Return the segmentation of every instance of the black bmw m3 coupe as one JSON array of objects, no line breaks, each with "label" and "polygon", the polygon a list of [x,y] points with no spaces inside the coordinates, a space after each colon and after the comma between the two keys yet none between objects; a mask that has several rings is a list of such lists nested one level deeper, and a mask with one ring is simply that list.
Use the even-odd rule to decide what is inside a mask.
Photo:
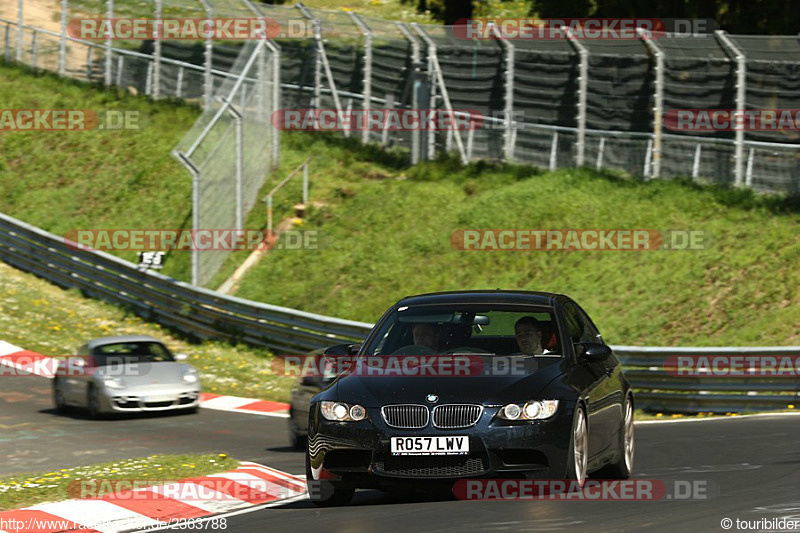
[{"label": "black bmw m3 coupe", "polygon": [[617,360],[586,313],[568,296],[548,293],[497,290],[436,293],[407,297],[392,306],[377,323],[361,346],[350,346],[355,363],[310,401],[306,464],[309,493],[316,504],[333,505],[348,503],[356,488],[376,488],[382,490],[463,479],[496,478],[568,480],[582,484],[590,472],[602,471],[602,478],[628,478],[632,471],[634,450],[633,395]]}]

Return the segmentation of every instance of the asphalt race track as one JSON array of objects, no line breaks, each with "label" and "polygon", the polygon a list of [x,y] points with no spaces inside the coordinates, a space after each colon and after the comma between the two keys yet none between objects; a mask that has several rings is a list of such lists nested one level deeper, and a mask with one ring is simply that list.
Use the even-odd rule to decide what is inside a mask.
[{"label": "asphalt race track", "polygon": [[[228,532],[274,531],[378,531],[414,530],[435,531],[637,531],[644,528],[656,531],[723,531],[721,519],[759,520],[793,517],[800,521],[800,415],[773,415],[767,416],[637,425],[635,479],[659,480],[671,488],[675,482],[704,482],[708,499],[644,501],[461,501],[444,496],[418,495],[404,497],[372,491],[358,491],[350,507],[319,509],[304,500],[227,517]],[[93,421],[78,412],[66,417],[51,412],[50,381],[39,377],[5,377],[0,392],[0,436],[6,460],[0,463],[0,474],[53,469],[155,454],[216,452],[222,450],[237,458],[256,461],[296,474],[303,473],[303,454],[286,447],[286,419],[200,409],[198,415],[162,415]],[[779,529],[759,528],[755,531],[770,531]]]},{"label": "asphalt race track", "polygon": [[67,415],[58,415],[52,410],[51,379],[27,375],[23,376],[0,376],[0,442],[4,459],[0,464],[0,475],[57,469],[157,454],[203,453],[225,452],[238,459],[261,462],[282,470],[303,472],[302,455],[289,448],[285,418],[280,418],[202,409],[196,414],[158,414],[136,415],[92,421],[80,410],[74,410]]},{"label": "asphalt race track", "polygon": [[288,527],[302,531],[391,531],[406,530],[443,531],[447,530],[480,531],[635,531],[645,528],[656,531],[723,531],[720,523],[723,518],[747,520],[793,516],[800,521],[800,415],[637,425],[635,478],[661,480],[669,487],[673,481],[708,481],[707,486],[719,486],[719,495],[704,501],[506,501],[410,500],[371,491],[357,492],[352,504],[343,508],[318,509],[306,501],[228,518],[229,532],[282,530]]}]

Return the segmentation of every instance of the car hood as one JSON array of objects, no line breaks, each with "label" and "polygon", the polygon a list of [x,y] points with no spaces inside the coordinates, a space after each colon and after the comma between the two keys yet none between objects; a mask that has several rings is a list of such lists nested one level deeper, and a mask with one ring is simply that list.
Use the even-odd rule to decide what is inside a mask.
[{"label": "car hood", "polygon": [[439,397],[438,404],[453,403],[475,403],[487,405],[497,405],[513,402],[522,402],[533,399],[545,399],[538,397],[549,384],[564,374],[566,362],[562,361],[551,365],[532,373],[509,373],[509,375],[489,375],[433,377],[407,376],[371,376],[351,374],[342,376],[336,381],[335,386],[327,390],[334,396],[325,395],[325,399],[333,399],[349,403],[357,403],[367,407],[378,407],[384,405],[399,403],[425,404],[428,394],[434,394]]},{"label": "car hood", "polygon": [[193,367],[185,363],[171,362],[158,362],[154,363],[140,363],[118,366],[104,367],[97,372],[101,378],[106,375],[118,377],[124,380],[126,386],[130,387],[159,385],[168,384],[172,385],[177,384],[183,384],[183,375]]}]

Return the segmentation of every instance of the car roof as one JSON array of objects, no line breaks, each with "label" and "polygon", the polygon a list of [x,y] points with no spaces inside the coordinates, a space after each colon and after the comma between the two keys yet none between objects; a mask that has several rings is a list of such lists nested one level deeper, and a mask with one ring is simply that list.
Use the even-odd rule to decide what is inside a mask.
[{"label": "car roof", "polygon": [[498,290],[475,290],[428,293],[404,297],[397,305],[405,305],[462,304],[523,304],[543,306],[553,306],[557,298],[562,295],[556,293],[514,290]]},{"label": "car roof", "polygon": [[111,344],[134,342],[155,342],[163,344],[163,342],[153,337],[145,335],[125,335],[123,336],[111,336],[93,339],[87,342],[86,346],[90,349]]}]

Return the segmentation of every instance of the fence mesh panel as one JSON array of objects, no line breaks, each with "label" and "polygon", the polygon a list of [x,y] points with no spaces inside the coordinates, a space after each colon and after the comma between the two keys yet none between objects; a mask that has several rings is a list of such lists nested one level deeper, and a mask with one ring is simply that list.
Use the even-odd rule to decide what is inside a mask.
[{"label": "fence mesh panel", "polygon": [[[335,108],[332,87],[337,87],[342,108],[412,108],[416,94],[419,107],[445,109],[440,76],[454,109],[475,109],[487,117],[482,128],[459,134],[466,159],[503,159],[555,168],[575,165],[583,137],[583,163],[650,177],[659,144],[660,178],[685,176],[722,184],[739,183],[759,190],[796,193],[799,188],[800,127],[747,132],[737,137],[734,131],[694,132],[663,129],[658,143],[655,108],[660,94],[664,114],[675,109],[800,109],[800,44],[795,36],[729,36],[731,48],[724,34],[690,35],[667,34],[653,42],[663,55],[663,84],[659,83],[657,56],[642,40],[581,40],[576,44],[565,39],[467,40],[446,26],[406,24],[369,17],[355,18],[348,12],[270,5],[242,0],[207,0],[208,10],[201,0],[161,0],[162,16],[187,18],[264,16],[277,22],[281,32],[274,40],[280,47],[281,109]],[[109,81],[139,94],[182,98],[208,106],[199,126],[221,105],[214,97],[225,94],[241,71],[243,55],[252,50],[253,43],[214,40],[210,51],[205,41],[162,41],[160,65],[154,64],[154,41],[114,41],[110,57],[106,41],[83,42],[62,36],[62,20],[108,16],[107,0],[67,0],[64,14],[61,1],[24,0],[22,18],[16,0],[0,1],[0,58],[98,83]],[[409,150],[424,158],[458,150],[459,135],[453,132],[374,131],[356,137]],[[220,117],[196,152],[214,173],[230,166],[231,117]],[[156,0],[119,1],[114,4],[113,16],[151,18],[156,14]],[[737,98],[738,68],[734,47],[745,57],[744,102]],[[275,134],[269,125],[261,136],[256,121],[242,126],[249,136],[265,140]],[[246,87],[237,95],[238,105],[248,110],[254,94]],[[268,150],[252,151],[245,164],[260,167]],[[319,25],[325,53],[321,55],[310,18]],[[588,51],[586,80],[581,80],[581,47]],[[325,76],[324,59],[329,63],[333,84]],[[431,61],[431,43],[435,46],[438,63]],[[504,112],[511,108],[515,121],[507,121]],[[214,193],[227,196],[231,191],[219,189]],[[513,63],[509,63],[509,45],[513,50]],[[372,96],[364,103],[367,86]]]},{"label": "fence mesh panel", "polygon": [[[272,165],[272,137],[274,133],[270,120],[274,109],[272,95],[275,79],[273,55],[263,41],[247,41],[229,71],[230,76],[221,81],[212,101],[174,151],[195,174],[195,199],[193,204],[194,230],[211,229],[234,230],[243,228],[243,217],[258,201],[257,195]],[[206,285],[217,272],[230,252],[226,250],[193,251],[193,283],[200,285]]]}]

